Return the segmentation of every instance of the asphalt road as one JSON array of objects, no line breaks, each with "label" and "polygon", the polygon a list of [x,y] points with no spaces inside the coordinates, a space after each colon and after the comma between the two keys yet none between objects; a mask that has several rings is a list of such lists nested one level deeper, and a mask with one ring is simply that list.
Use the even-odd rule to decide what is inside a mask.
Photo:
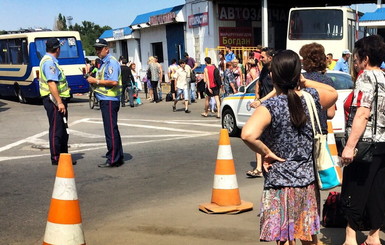
[{"label": "asphalt road", "polygon": [[[214,245],[239,244],[259,244],[259,202],[263,179],[247,179],[244,173],[252,168],[254,155],[239,138],[231,138],[231,144],[241,196],[243,200],[254,203],[254,210],[236,215],[208,215],[198,210],[199,204],[210,202],[218,145],[220,122],[215,116],[204,118],[200,116],[203,106],[203,99],[191,105],[191,114],[184,113],[182,104],[178,104],[178,112],[172,112],[171,102],[151,104],[143,98],[144,105],[134,108],[121,108],[119,116],[119,127],[122,137],[125,154],[125,164],[119,168],[101,169],[96,165],[105,161],[104,157],[106,150],[101,117],[99,109],[89,110],[87,96],[76,96],[69,105],[70,152],[78,164],[74,166],[76,186],[81,208],[83,229],[87,244],[95,245],[116,244],[189,244],[210,244]],[[50,165],[47,134],[48,124],[44,109],[40,104],[23,104],[7,99],[0,99],[0,232],[1,244],[18,245],[42,244],[56,171],[56,167]],[[326,244],[343,244],[344,229],[323,229],[318,238]],[[328,192],[322,192],[322,197],[326,198]]]}]

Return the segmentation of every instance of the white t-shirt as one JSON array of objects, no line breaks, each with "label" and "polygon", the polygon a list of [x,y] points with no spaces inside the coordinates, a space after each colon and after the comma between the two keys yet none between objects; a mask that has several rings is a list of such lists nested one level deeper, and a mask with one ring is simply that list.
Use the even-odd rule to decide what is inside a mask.
[{"label": "white t-shirt", "polygon": [[[173,77],[176,79],[176,87],[179,89],[186,89],[187,87],[187,71],[181,67],[179,67],[176,71]],[[185,68],[187,66],[186,64]]]}]

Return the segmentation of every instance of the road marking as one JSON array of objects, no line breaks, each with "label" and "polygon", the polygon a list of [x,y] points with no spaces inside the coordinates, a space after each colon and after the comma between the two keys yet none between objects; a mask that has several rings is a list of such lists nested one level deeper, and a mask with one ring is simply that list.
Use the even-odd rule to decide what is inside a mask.
[{"label": "road marking", "polygon": [[[196,130],[165,127],[159,126],[159,124],[188,125],[203,127],[221,127],[217,124],[217,121],[203,120],[159,120],[137,119],[119,119],[118,125],[121,127],[132,127],[156,130],[156,132],[161,132],[164,134],[132,135],[122,135],[121,138],[128,139],[143,139],[140,141],[122,143],[123,146],[152,143],[191,138],[202,137],[218,134],[218,132],[212,132]],[[73,122],[69,124],[71,137],[80,137],[94,139],[104,139],[105,138],[104,134],[102,135],[93,134],[80,131],[73,129],[72,127],[78,124],[90,123],[95,124],[103,124],[101,118],[85,118]],[[46,149],[48,149],[49,142],[40,138],[48,134],[48,130],[43,132],[42,132],[26,138],[7,145],[0,148],[0,152],[6,151],[22,144],[27,143],[46,145]],[[70,153],[78,153],[95,150],[103,149],[107,148],[105,142],[101,143],[88,143],[70,144]],[[37,157],[49,156],[49,153],[41,153],[43,154],[21,155],[5,157],[0,157],[0,162],[10,160],[23,159]],[[142,123],[153,123],[158,126],[146,125]],[[172,134],[168,134],[163,132],[172,132]],[[140,124],[135,124],[136,121]],[[208,122],[212,122],[216,124],[213,124]]]},{"label": "road marking", "polygon": [[2,147],[0,147],[0,152],[2,152],[6,150],[8,150],[21,144],[29,142],[33,142],[35,139],[43,136],[49,133],[47,132],[49,131],[45,131],[32,136],[26,138],[13,143],[7,145]]}]

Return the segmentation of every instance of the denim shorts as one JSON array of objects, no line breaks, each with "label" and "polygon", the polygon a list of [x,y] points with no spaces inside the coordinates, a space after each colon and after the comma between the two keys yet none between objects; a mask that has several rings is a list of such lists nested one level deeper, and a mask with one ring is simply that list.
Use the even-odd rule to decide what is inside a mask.
[{"label": "denim shorts", "polygon": [[183,96],[184,100],[188,100],[189,98],[189,93],[188,89],[182,89],[178,88],[177,91],[176,101],[177,100],[181,100],[181,96],[183,93],[184,98]]}]

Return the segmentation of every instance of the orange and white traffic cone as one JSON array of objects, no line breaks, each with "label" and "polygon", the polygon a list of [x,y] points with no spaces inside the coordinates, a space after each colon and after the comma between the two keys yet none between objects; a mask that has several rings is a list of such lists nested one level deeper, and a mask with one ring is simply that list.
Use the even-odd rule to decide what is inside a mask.
[{"label": "orange and white traffic cone", "polygon": [[340,183],[342,183],[342,171],[340,165],[340,157],[339,159],[336,143],[333,128],[332,123],[331,121],[327,121],[327,128],[328,130],[327,141],[330,152],[331,155],[335,164],[335,169],[337,170],[338,176]]},{"label": "orange and white traffic cone", "polygon": [[207,213],[239,213],[244,211],[253,210],[253,204],[249,202],[246,202],[240,199],[240,195],[237,181],[236,174],[229,137],[227,129],[221,129],[220,134],[219,145],[216,164],[212,194],[211,203],[200,204],[199,208],[200,210]]},{"label": "orange and white traffic cone", "polygon": [[86,245],[82,226],[82,222],[79,203],[76,188],[71,154],[64,153],[60,155],[52,197],[48,216],[43,245]]}]

